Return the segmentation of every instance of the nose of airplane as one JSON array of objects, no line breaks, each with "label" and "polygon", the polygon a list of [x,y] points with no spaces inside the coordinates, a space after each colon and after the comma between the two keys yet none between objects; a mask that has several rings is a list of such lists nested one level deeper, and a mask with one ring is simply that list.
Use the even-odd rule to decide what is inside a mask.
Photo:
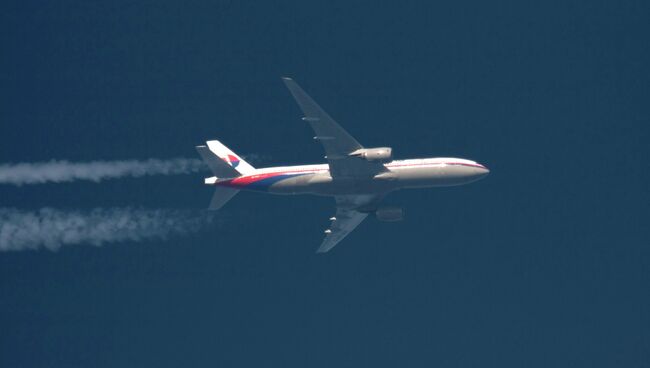
[{"label": "nose of airplane", "polygon": [[483,178],[489,174],[490,172],[490,170],[486,167],[482,165],[480,166],[482,167],[477,167],[475,170],[477,179],[479,179]]}]

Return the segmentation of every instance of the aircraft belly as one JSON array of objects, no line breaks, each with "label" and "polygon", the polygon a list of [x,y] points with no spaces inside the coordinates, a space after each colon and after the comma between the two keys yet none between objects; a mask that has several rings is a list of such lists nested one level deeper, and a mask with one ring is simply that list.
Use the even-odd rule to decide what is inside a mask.
[{"label": "aircraft belly", "polygon": [[473,181],[471,169],[459,166],[434,166],[430,167],[401,168],[393,170],[397,176],[401,187],[423,187],[452,186],[461,185]]},{"label": "aircraft belly", "polygon": [[269,186],[268,191],[275,194],[293,194],[310,193],[311,189],[311,185],[310,183],[313,177],[319,174],[308,173],[303,175],[298,175],[281,180],[276,182]]},{"label": "aircraft belly", "polygon": [[338,195],[355,194],[380,193],[397,189],[395,185],[396,179],[392,174],[389,179],[385,177],[377,178],[339,178],[333,179],[329,174],[319,173],[320,174],[303,175],[282,180],[275,183],[269,187],[269,192],[276,194],[310,194],[332,196]]}]

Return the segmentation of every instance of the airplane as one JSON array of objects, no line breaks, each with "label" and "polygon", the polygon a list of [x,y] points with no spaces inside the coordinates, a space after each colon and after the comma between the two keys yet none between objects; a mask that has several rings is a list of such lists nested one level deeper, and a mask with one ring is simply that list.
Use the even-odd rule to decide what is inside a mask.
[{"label": "airplane", "polygon": [[467,184],[485,177],[490,171],[484,166],[472,160],[446,157],[394,160],[391,147],[365,148],[333,119],[291,78],[283,77],[284,82],[304,114],[303,121],[308,122],[316,135],[312,138],[322,144],[326,154],[326,164],[255,168],[220,142],[216,140],[207,141],[206,145],[196,146],[197,151],[214,175],[204,180],[205,184],[214,186],[216,190],[208,208],[217,211],[241,190],[257,191],[285,195],[309,194],[334,197],[336,204],[336,213],[328,219],[331,223],[317,252],[322,253],[328,252],[351,232],[372,212],[381,221],[401,221],[404,217],[404,210],[399,207],[379,206],[382,199],[390,192],[401,189],[452,186]]}]

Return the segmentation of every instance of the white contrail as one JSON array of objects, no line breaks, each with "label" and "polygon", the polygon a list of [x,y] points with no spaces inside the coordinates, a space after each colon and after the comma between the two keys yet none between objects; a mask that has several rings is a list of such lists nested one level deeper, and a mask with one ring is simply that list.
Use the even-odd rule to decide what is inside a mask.
[{"label": "white contrail", "polygon": [[75,163],[63,160],[59,161],[55,160],[48,162],[32,163],[0,164],[0,184],[11,184],[15,185],[36,184],[51,182],[69,182],[77,180],[87,180],[97,182],[107,179],[126,177],[138,177],[150,175],[164,175],[185,174],[204,170],[207,166],[197,159],[176,158],[165,160],[156,159],[140,160],[110,161],[96,161]]},{"label": "white contrail", "polygon": [[43,248],[55,251],[64,245],[83,244],[98,246],[108,243],[128,241],[134,242],[155,239],[164,239],[172,235],[180,235],[198,231],[213,222],[214,216],[208,212],[187,210],[155,209],[140,209],[128,208],[98,208],[87,211],[65,211],[49,208],[43,208],[37,211],[26,211],[9,208],[0,208],[0,251],[9,251],[32,250]]}]

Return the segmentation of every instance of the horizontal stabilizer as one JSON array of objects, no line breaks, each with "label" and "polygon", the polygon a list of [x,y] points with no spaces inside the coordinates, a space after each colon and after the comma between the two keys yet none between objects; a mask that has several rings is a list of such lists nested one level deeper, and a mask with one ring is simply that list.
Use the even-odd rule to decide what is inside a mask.
[{"label": "horizontal stabilizer", "polygon": [[226,187],[216,187],[213,197],[208,208],[210,210],[217,210],[224,206],[227,202],[239,192],[240,190]]},{"label": "horizontal stabilizer", "polygon": [[196,146],[197,151],[203,160],[208,166],[215,176],[219,178],[232,178],[241,176],[241,173],[232,166],[220,158],[215,154],[206,146]]}]

